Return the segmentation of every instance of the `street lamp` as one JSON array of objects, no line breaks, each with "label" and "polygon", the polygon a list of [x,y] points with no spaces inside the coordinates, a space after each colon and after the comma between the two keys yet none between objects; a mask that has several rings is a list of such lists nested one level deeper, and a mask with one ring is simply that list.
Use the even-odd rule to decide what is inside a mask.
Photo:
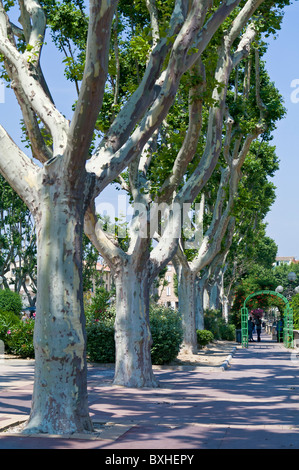
[{"label": "street lamp", "polygon": [[[284,290],[283,286],[279,285],[275,290],[276,292],[281,293],[284,291],[284,296],[290,301],[293,296],[294,295],[298,293],[299,293],[299,286],[298,286],[294,288],[291,286],[287,286],[286,290],[285,288]],[[290,272],[288,275],[288,280],[292,283],[296,281],[297,277],[296,273],[294,272]]]}]

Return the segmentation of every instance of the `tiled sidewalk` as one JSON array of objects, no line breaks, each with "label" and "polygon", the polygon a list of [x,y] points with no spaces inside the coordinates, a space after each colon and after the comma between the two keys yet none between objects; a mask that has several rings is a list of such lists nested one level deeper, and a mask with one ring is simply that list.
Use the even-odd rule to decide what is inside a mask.
[{"label": "tiled sidewalk", "polygon": [[[281,345],[272,342],[269,337],[263,335],[261,343],[252,343],[246,351],[238,347],[225,368],[186,370],[155,369],[155,373],[161,385],[158,389],[129,389],[112,385],[113,369],[98,367],[89,368],[89,389],[90,411],[93,420],[98,428],[98,436],[47,437],[43,436],[29,437],[1,434],[0,439],[0,448],[67,449],[75,448],[88,449],[252,449],[299,448],[299,365],[294,351],[287,350]],[[27,417],[30,409],[34,363],[28,361],[22,367],[18,364],[10,364],[0,379],[0,421],[9,418]],[[237,346],[233,343],[232,350]]]}]

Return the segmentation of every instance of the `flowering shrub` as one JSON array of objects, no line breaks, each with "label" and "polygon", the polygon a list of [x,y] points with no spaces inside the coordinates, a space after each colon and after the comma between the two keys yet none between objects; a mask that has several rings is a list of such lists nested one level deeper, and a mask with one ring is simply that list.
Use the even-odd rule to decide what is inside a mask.
[{"label": "flowering shrub", "polygon": [[9,312],[0,310],[0,340],[1,340],[6,344],[7,331],[12,327],[20,324],[20,318],[12,312]]},{"label": "flowering shrub", "polygon": [[264,313],[264,310],[260,308],[257,308],[252,310],[251,309],[250,314],[253,315],[255,317],[262,317]]},{"label": "flowering shrub", "polygon": [[7,330],[4,340],[7,352],[11,353],[23,358],[34,358],[34,348],[33,343],[34,323],[35,325],[34,319],[28,319],[27,321],[21,322],[17,325],[13,326]]}]

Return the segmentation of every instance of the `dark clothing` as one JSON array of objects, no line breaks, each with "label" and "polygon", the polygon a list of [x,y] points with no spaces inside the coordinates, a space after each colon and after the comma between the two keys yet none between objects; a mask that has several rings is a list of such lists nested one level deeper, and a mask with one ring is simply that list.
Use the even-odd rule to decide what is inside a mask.
[{"label": "dark clothing", "polygon": [[261,340],[260,336],[261,334],[262,324],[260,319],[257,319],[255,323],[257,335],[257,341],[260,342]]},{"label": "dark clothing", "polygon": [[249,341],[253,341],[253,337],[252,336],[254,328],[254,322],[250,319],[248,322],[248,337]]}]

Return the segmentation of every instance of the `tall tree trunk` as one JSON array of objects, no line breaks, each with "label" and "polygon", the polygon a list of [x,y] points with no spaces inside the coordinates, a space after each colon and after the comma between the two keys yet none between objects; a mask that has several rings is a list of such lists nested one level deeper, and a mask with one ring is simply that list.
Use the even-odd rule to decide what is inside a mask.
[{"label": "tall tree trunk", "polygon": [[183,334],[183,348],[190,353],[197,353],[196,319],[195,321],[195,277],[196,277],[188,267],[181,264],[176,263],[176,268],[178,283],[179,310],[182,316]]},{"label": "tall tree trunk", "polygon": [[196,291],[196,303],[195,307],[196,307],[195,313],[196,329],[201,330],[205,329],[204,328],[204,298],[203,300],[204,294],[205,278],[197,278],[196,281],[195,285]]},{"label": "tall tree trunk", "polygon": [[92,430],[92,424],[88,410],[85,320],[83,305],[81,246],[82,238],[83,214],[82,197],[74,197],[71,190],[60,187],[59,191],[54,183],[41,189],[40,207],[36,217],[38,250],[37,269],[37,309],[34,335],[35,357],[35,379],[31,414],[25,433],[36,432],[59,434]]},{"label": "tall tree trunk", "polygon": [[219,310],[220,308],[220,290],[221,286],[219,285],[219,281],[217,277],[213,282],[212,287],[211,285],[209,304],[209,309],[214,310]]},{"label": "tall tree trunk", "polygon": [[151,352],[152,339],[149,322],[149,293],[150,287],[146,268],[142,267],[139,271],[129,262],[117,270],[115,275],[116,297],[115,343],[116,345],[116,358],[114,384],[137,388],[146,387],[157,387],[158,383],[152,371]]}]

